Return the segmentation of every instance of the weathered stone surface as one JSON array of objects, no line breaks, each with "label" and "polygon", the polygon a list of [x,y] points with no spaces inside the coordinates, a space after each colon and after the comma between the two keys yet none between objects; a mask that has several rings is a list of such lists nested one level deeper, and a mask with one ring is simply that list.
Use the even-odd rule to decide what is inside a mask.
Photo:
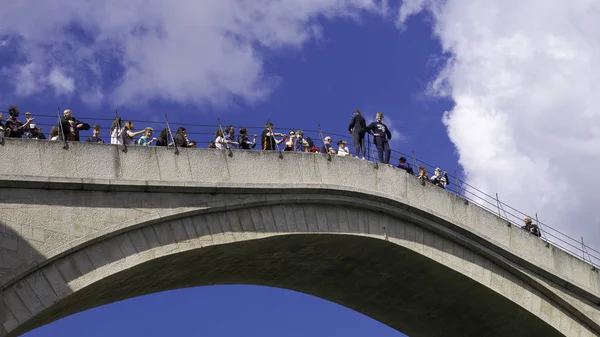
[{"label": "weathered stone surface", "polygon": [[[328,157],[318,154],[273,153],[235,150],[231,158],[223,151],[181,148],[178,156],[169,148],[130,147],[125,154],[117,146],[75,143],[66,152],[59,143],[7,141],[0,153],[12,166],[0,166],[0,337],[14,336],[63,316],[105,303],[160,290],[214,283],[251,283],[293,289],[326,298],[359,311],[412,336],[592,336],[600,333],[600,276],[583,261],[541,241],[483,209],[432,185],[424,186],[403,171],[382,164],[376,169],[370,163],[352,158]],[[14,153],[46,160],[17,161]],[[361,179],[342,179],[350,173],[360,175]],[[434,312],[436,324],[430,324]]]}]

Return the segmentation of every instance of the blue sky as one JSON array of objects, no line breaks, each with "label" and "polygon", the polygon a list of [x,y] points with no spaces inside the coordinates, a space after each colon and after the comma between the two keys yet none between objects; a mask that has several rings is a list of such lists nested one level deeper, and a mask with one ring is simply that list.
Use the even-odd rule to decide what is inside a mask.
[{"label": "blue sky", "polygon": [[[380,110],[394,131],[393,149],[408,153],[414,150],[418,158],[452,172],[457,170],[466,181],[516,207],[576,237],[584,234],[587,242],[600,244],[600,227],[593,212],[600,180],[573,180],[571,166],[600,164],[600,95],[600,68],[592,66],[600,61],[600,9],[598,3],[555,0],[476,2],[461,0],[408,0],[404,1],[336,0],[209,0],[201,4],[184,0],[173,6],[170,2],[133,0],[121,4],[107,1],[74,3],[64,0],[41,4],[34,0],[4,3],[5,20],[0,21],[0,110],[17,103],[23,112],[30,110],[47,135],[53,119],[57,106],[70,109],[83,121],[108,125],[93,118],[113,118],[115,108],[126,119],[149,121],[135,123],[138,129],[148,125],[160,130],[165,112],[174,124],[214,125],[220,117],[222,125],[261,126],[269,119],[286,132],[292,129],[315,130],[319,124],[326,134],[344,134],[353,109],[360,108],[370,120]],[[213,336],[255,335],[266,336],[294,335],[296,331],[317,336],[402,336],[394,331],[359,314],[318,299],[281,290],[242,286],[189,289],[128,300],[76,315],[30,332],[27,336],[132,335],[159,336],[165,327],[177,326],[180,335],[196,335],[199,324]],[[193,138],[205,147],[216,127],[187,127]],[[248,328],[249,322],[264,322]],[[150,330],[147,322],[157,322]]]}]

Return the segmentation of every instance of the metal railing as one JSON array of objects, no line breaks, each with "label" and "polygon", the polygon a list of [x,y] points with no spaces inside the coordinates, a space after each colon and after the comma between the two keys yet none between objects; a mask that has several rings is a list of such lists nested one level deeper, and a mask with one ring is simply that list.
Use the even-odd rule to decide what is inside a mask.
[{"label": "metal railing", "polygon": [[[497,194],[493,196],[465,182],[454,171],[454,175],[449,172],[450,184],[445,188],[461,198],[466,202],[471,202],[507,221],[507,225],[522,227],[523,219],[527,214],[501,201]],[[579,240],[561,232],[549,225],[538,220],[537,213],[533,216],[529,215],[541,230],[541,240],[545,241],[548,248],[551,244],[587,263],[595,270],[600,266],[600,251],[587,245],[583,241],[583,237]],[[190,141],[195,141],[198,147],[207,147],[210,142],[215,140],[215,132],[222,127],[220,123],[216,125],[204,124],[182,123],[170,121],[170,130],[175,130],[181,126],[185,127]],[[347,134],[326,133],[321,131],[319,126],[317,130],[303,129],[304,139],[311,139],[319,150],[324,144],[322,135],[331,136],[338,140],[346,140],[349,152],[354,155],[354,151],[351,135]],[[404,157],[416,173],[420,165],[431,171],[436,167],[417,158],[414,153],[408,154],[392,149],[389,163],[398,162],[399,157]],[[92,125],[96,124],[101,126],[101,138],[105,143],[110,144],[110,134],[107,138],[113,118],[82,118],[82,121]],[[34,124],[41,127],[43,132],[47,137],[51,128],[57,126],[57,115],[46,115],[36,114]],[[164,121],[132,120],[139,130],[151,126],[155,132],[156,137],[160,131],[166,128],[166,117]],[[366,151],[366,159],[375,163],[377,159],[377,151],[370,136],[366,135],[365,141]],[[264,126],[232,126],[237,130],[242,127],[247,128],[249,137],[256,133],[259,142]],[[277,127],[275,132],[286,134],[300,129],[285,127]],[[91,130],[80,132],[85,135],[91,135]],[[257,144],[255,149],[260,150],[261,146]],[[284,146],[280,146],[279,150],[283,151]],[[85,141],[85,137],[81,137],[81,141]],[[129,120],[123,117],[123,121]]]}]

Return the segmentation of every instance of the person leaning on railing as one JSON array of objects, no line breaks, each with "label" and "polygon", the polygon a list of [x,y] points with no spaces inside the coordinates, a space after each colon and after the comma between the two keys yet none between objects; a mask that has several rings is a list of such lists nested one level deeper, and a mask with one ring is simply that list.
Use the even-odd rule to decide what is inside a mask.
[{"label": "person leaning on railing", "polygon": [[428,182],[429,180],[429,179],[426,168],[423,166],[419,166],[419,172],[418,179],[422,180],[421,181],[421,185],[425,186],[427,180]]},{"label": "person leaning on railing", "polygon": [[414,171],[412,167],[407,163],[407,159],[403,156],[399,158],[399,163],[397,167],[407,172],[412,175],[414,175]]},{"label": "person leaning on railing", "polygon": [[450,181],[448,177],[447,172],[444,171],[442,176],[442,172],[440,168],[436,168],[434,172],[434,176],[432,176],[430,180],[433,184],[437,186],[445,189],[448,184],[449,186],[450,182]]},{"label": "person leaning on railing", "polygon": [[538,226],[534,224],[531,218],[532,217],[526,216],[524,219],[525,225],[521,228],[538,237],[542,236]]}]

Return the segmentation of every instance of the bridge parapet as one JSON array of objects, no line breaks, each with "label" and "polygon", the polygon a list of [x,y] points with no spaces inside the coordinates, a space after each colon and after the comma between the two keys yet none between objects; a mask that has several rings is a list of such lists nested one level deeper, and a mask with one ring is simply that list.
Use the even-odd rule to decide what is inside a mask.
[{"label": "bridge parapet", "polygon": [[[189,203],[181,200],[144,218],[144,198],[127,201],[140,209],[116,210],[107,216],[98,214],[96,226],[71,229],[64,216],[48,208],[32,209],[16,214],[6,208],[0,209],[1,219],[9,219],[3,224],[30,241],[36,253],[28,252],[18,258],[19,266],[0,276],[0,288],[6,288],[42,265],[102,237],[112,235],[107,223],[123,223],[132,212],[138,214],[135,223],[154,220],[180,212],[196,210],[205,204],[221,202],[225,208],[238,202],[236,196],[251,195],[260,202],[297,195],[299,200],[323,193],[332,198],[354,197],[348,207],[360,208],[365,206],[356,201],[358,196],[366,203],[376,203],[382,211],[392,212],[401,209],[426,227],[447,237],[455,236],[454,240],[474,251],[490,251],[497,255],[498,263],[511,264],[545,284],[560,297],[558,288],[564,288],[588,302],[585,307],[600,303],[600,278],[590,265],[567,253],[532,236],[482,208],[442,189],[428,184],[424,186],[415,178],[398,169],[383,164],[376,168],[371,163],[354,158],[333,156],[329,161],[325,155],[309,153],[284,153],[234,150],[231,157],[227,151],[207,149],[181,149],[178,156],[170,148],[130,146],[125,153],[120,146],[80,143],[72,143],[66,151],[62,143],[13,140],[7,139],[5,145],[0,147],[0,202],[14,210],[17,206],[26,207],[28,190],[44,191],[49,190],[105,192],[104,198],[115,192],[145,193],[150,192],[190,194]],[[3,240],[0,244],[0,254],[15,254],[14,241]],[[75,223],[90,221],[71,213],[68,220]],[[54,236],[37,235],[40,229],[62,234]],[[84,205],[90,201],[80,199],[67,201]],[[600,322],[600,316],[587,312],[595,322]],[[105,209],[120,200],[106,201]],[[469,243],[462,241],[461,237],[469,238]],[[568,302],[573,302],[573,298],[564,298]]]}]

